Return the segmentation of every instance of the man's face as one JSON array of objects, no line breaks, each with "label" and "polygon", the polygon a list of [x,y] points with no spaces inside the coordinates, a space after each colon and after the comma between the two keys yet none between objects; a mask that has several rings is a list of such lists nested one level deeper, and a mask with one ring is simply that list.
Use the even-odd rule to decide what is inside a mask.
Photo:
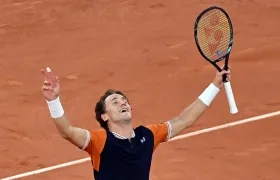
[{"label": "man's face", "polygon": [[128,101],[126,98],[119,94],[112,94],[105,99],[106,112],[103,116],[103,119],[115,122],[125,122],[130,123],[131,119],[131,108],[129,104],[128,105]]}]

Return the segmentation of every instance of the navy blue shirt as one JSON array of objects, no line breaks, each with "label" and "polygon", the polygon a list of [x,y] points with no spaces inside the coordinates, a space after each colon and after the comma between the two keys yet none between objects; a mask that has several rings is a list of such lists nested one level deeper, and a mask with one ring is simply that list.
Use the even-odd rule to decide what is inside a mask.
[{"label": "navy blue shirt", "polygon": [[90,130],[90,138],[89,142],[87,146],[84,150],[89,153],[92,162],[93,168],[93,172],[95,180],[149,180],[150,168],[151,167],[152,155],[157,146],[162,142],[166,141],[169,135],[170,123],[164,123],[160,124],[156,124],[145,126],[140,126],[134,129],[135,136],[129,140],[117,138],[112,132],[101,129],[102,130]]}]

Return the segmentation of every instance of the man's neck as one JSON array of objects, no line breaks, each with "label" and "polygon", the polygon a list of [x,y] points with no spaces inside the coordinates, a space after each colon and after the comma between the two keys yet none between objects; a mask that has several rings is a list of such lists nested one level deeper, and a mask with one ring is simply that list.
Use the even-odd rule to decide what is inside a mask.
[{"label": "man's neck", "polygon": [[133,137],[134,133],[134,131],[131,123],[127,124],[112,124],[114,123],[110,124],[110,128],[109,126],[110,131],[118,135],[118,136],[122,136],[120,137],[131,139],[129,138]]}]

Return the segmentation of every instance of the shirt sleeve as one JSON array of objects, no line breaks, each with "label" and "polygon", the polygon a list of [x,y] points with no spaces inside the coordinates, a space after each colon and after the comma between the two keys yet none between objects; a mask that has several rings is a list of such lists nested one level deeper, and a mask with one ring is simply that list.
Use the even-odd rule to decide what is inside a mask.
[{"label": "shirt sleeve", "polygon": [[107,135],[105,130],[101,129],[102,130],[88,130],[86,143],[82,149],[88,153],[91,159],[93,164],[93,168],[98,171],[99,171],[100,159],[100,155],[102,152],[104,148],[106,141]]},{"label": "shirt sleeve", "polygon": [[153,134],[154,138],[154,149],[158,148],[157,147],[160,143],[168,141],[170,137],[171,133],[171,125],[169,121],[166,122],[157,124],[152,124],[147,126],[147,128],[151,130]]},{"label": "shirt sleeve", "polygon": [[87,139],[83,148],[81,149],[85,151],[90,154],[88,155],[93,155],[97,152],[102,152],[103,149],[105,144],[106,138],[106,132],[103,130],[87,130]]}]

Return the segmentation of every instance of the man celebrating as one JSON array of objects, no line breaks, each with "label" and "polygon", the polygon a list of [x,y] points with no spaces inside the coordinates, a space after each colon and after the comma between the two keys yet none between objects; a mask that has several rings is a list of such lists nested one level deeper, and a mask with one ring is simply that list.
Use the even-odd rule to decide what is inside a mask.
[{"label": "man celebrating", "polygon": [[152,157],[153,152],[159,144],[177,135],[196,121],[203,113],[211,103],[223,86],[223,74],[227,74],[228,80],[230,79],[230,71],[217,72],[214,81],[203,91],[201,95],[180,114],[173,119],[163,123],[140,126],[133,128],[131,121],[132,120],[131,109],[128,98],[120,91],[114,90],[107,90],[97,103],[95,108],[96,118],[102,128],[96,130],[73,127],[68,121],[59,97],[60,87],[58,78],[54,76],[50,68],[49,67],[41,70],[45,78],[42,88],[42,93],[45,98],[51,115],[62,138],[67,140],[79,148],[87,152],[90,156],[92,162],[94,179],[99,180],[148,180],[149,176]]}]

